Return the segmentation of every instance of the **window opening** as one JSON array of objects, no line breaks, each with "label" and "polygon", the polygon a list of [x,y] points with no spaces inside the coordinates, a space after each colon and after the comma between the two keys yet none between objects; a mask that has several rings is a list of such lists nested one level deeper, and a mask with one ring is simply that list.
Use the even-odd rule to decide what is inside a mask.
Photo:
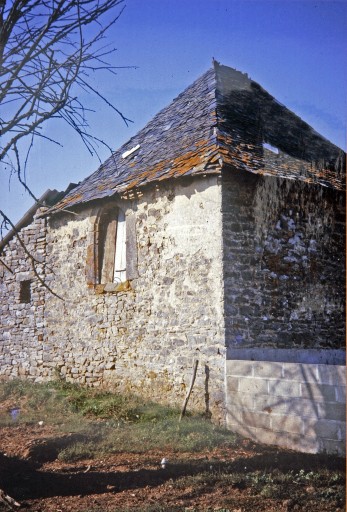
[{"label": "window opening", "polygon": [[126,281],[126,221],[124,211],[117,208],[113,208],[105,211],[100,218],[99,231],[99,284],[105,284],[114,282],[117,283]]},{"label": "window opening", "polygon": [[117,283],[120,282],[124,282],[126,279],[126,228],[125,213],[121,210],[118,211],[117,225],[115,245],[115,253],[114,272],[113,281]]},{"label": "window opening", "polygon": [[100,226],[99,253],[101,267],[100,268],[100,275],[99,282],[103,284],[109,283],[113,281],[115,249],[115,241],[117,226],[117,211],[113,210],[107,213],[103,218]]},{"label": "window opening", "polygon": [[31,281],[29,280],[25,280],[20,282],[20,293],[19,300],[20,298],[20,303],[30,303],[31,301]]}]

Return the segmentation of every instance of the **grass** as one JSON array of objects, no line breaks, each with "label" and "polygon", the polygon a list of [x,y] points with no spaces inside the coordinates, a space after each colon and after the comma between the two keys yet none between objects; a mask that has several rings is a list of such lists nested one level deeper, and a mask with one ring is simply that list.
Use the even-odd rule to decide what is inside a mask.
[{"label": "grass", "polygon": [[179,426],[179,410],[155,403],[145,402],[138,397],[96,390],[58,380],[40,384],[19,380],[12,381],[0,383],[0,402],[6,400],[12,403],[11,408],[0,415],[0,425],[8,425],[21,423],[32,424],[40,421],[56,425],[63,432],[82,433],[85,440],[64,448],[59,454],[59,459],[65,461],[75,461],[84,458],[92,458],[109,453],[126,452],[144,453],[152,449],[169,449],[178,452],[195,452],[223,445],[233,445],[236,441],[236,435],[226,430],[217,427],[207,420],[198,415],[185,417]]},{"label": "grass", "polygon": [[[174,478],[168,480],[168,485],[183,494],[188,491],[194,495],[202,495],[216,488],[229,489],[224,501],[227,508],[222,511],[238,509],[234,502],[233,491],[240,492],[253,499],[268,500],[316,500],[327,506],[326,510],[343,506],[345,494],[345,481],[343,472],[338,470],[318,469],[282,469],[271,466],[266,470],[246,468],[228,460],[195,458],[193,453],[200,452],[210,453],[215,448],[223,448],[238,446],[240,439],[231,432],[217,427],[199,415],[188,415],[178,424],[179,410],[145,401],[138,397],[86,388],[59,380],[53,382],[38,384],[20,380],[0,383],[0,425],[36,424],[40,421],[55,426],[58,436],[52,441],[57,449],[57,457],[61,462],[72,463],[83,460],[101,459],[111,453],[132,452],[142,454],[150,451],[175,454],[174,458],[177,471]],[[169,510],[156,504],[138,509],[144,512],[159,512]],[[126,507],[113,512],[127,512]],[[192,466],[186,453],[191,454]],[[65,442],[59,444],[59,438]],[[60,435],[68,433],[72,436]]]},{"label": "grass", "polygon": [[313,472],[314,471],[306,472],[303,469],[297,472],[291,471],[282,471],[275,469],[269,472],[257,471],[251,471],[247,473],[221,471],[223,472],[215,471],[211,467],[211,471],[203,471],[195,475],[183,476],[171,482],[172,486],[179,489],[193,488],[197,492],[203,492],[215,486],[226,487],[237,489],[248,489],[250,495],[265,498],[285,500],[291,498],[296,491],[305,492],[311,487],[318,499],[322,501],[330,501],[332,498],[338,502],[343,503],[345,494],[345,481],[344,476],[340,473],[334,472],[328,476],[326,473],[322,479],[324,470]]},{"label": "grass", "polygon": [[198,452],[205,449],[211,449],[216,446],[227,445],[232,446],[235,442],[236,436],[230,432],[216,427],[208,421],[198,417],[189,417],[184,419],[178,430],[178,416],[162,416],[163,410],[154,420],[146,421],[139,415],[136,421],[124,423],[113,421],[95,423],[91,422],[80,430],[92,441],[88,443],[77,443],[64,449],[59,455],[60,460],[73,461],[83,458],[81,454],[86,453],[85,458],[95,458],[110,453],[128,452],[133,453],[145,453],[151,450],[169,450],[177,453],[186,452]]},{"label": "grass", "polygon": [[[43,383],[35,383],[17,379],[0,383],[0,402],[10,398],[15,406],[21,411],[17,418],[20,423],[28,423],[48,417],[50,423],[57,424],[78,418],[79,422],[82,418],[89,419],[109,419],[120,422],[130,422],[135,421],[140,417],[142,401],[138,398],[133,396],[126,396],[116,393],[95,390],[59,380]],[[2,425],[12,419],[3,416],[0,421]],[[148,413],[145,409],[143,416]],[[161,407],[157,406],[158,412]],[[149,411],[151,415],[151,405]]]}]

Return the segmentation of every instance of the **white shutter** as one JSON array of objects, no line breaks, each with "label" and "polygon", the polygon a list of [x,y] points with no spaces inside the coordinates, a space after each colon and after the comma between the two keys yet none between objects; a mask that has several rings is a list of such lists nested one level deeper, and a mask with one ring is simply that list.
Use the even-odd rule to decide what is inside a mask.
[{"label": "white shutter", "polygon": [[116,243],[115,254],[114,277],[114,282],[122,282],[126,281],[126,230],[125,213],[119,209],[117,222]]}]

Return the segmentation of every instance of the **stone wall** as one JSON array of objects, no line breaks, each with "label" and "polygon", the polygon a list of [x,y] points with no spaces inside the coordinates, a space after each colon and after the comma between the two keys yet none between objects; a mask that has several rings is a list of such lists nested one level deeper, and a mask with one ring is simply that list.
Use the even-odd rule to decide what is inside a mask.
[{"label": "stone wall", "polygon": [[[0,375],[8,377],[29,376],[36,378],[47,376],[49,372],[44,366],[44,351],[43,347],[44,333],[44,319],[46,288],[42,284],[37,276],[44,280],[49,279],[45,263],[46,251],[46,220],[35,218],[32,223],[21,231],[20,238],[29,254],[35,259],[36,276],[31,260],[16,236],[10,240],[1,256],[0,271],[0,293],[1,301],[0,308],[1,312],[0,323]],[[29,300],[21,296],[21,286],[27,282],[27,291],[30,295]]]},{"label": "stone wall", "polygon": [[[344,456],[346,448],[346,411],[345,400],[346,378],[345,365],[273,361],[228,360],[226,367],[227,405],[227,424],[230,429],[259,442],[276,445],[309,453],[325,452],[334,453]],[[282,354],[278,354],[280,360]]]},{"label": "stone wall", "polygon": [[227,424],[232,430],[263,443],[274,444],[306,452],[326,451],[343,455],[345,451],[345,297],[344,257],[345,253],[345,223],[344,194],[300,182],[233,172],[223,178],[223,253],[225,293],[225,318],[227,351],[226,374]]},{"label": "stone wall", "polygon": [[236,348],[255,347],[300,348],[345,348],[345,342],[345,211],[344,194],[323,187],[290,180],[235,172],[225,174],[223,182],[223,220],[226,341],[228,346]]},{"label": "stone wall", "polygon": [[[68,380],[92,386],[103,386],[137,394],[180,407],[189,384],[195,359],[199,360],[198,374],[189,406],[223,423],[226,411],[230,428],[261,441],[280,444],[279,438],[288,438],[288,446],[305,451],[327,450],[341,453],[343,433],[343,365],[341,361],[344,345],[344,196],[333,191],[301,183],[235,172],[220,177],[187,178],[144,189],[141,194],[85,205],[73,214],[61,214],[46,220],[37,216],[20,234],[28,250],[35,256],[38,275],[55,293],[50,292],[39,280],[17,239],[13,238],[3,251],[0,283],[1,305],[0,375],[7,378],[20,377],[38,380],[52,378],[57,372]],[[98,215],[110,202],[120,207],[136,227],[137,276],[119,288],[91,284],[90,267]],[[287,349],[293,354],[316,350],[316,360],[267,359],[270,350]],[[21,283],[30,281],[30,303],[21,297]],[[258,354],[239,356],[250,347],[260,349]],[[332,361],[333,354],[337,349],[340,359]],[[228,354],[227,371],[225,375],[226,350]]]},{"label": "stone wall", "polygon": [[[88,262],[88,248],[94,239],[96,211],[105,204],[92,204],[73,215],[53,216],[49,223],[45,249],[47,253],[45,270],[47,283],[63,300],[43,289],[45,301],[40,320],[33,313],[33,304],[25,306],[25,314],[35,334],[40,329],[40,352],[35,348],[38,340],[32,333],[25,333],[17,320],[21,305],[16,301],[8,315],[7,338],[1,342],[0,354],[3,358],[11,346],[15,354],[6,370],[12,377],[18,374],[37,380],[52,375],[57,371],[69,380],[95,386],[105,386],[135,393],[180,407],[190,381],[194,360],[199,359],[198,374],[189,406],[213,416],[216,421],[222,421],[225,416],[224,377],[225,356],[223,310],[221,215],[221,187],[216,177],[180,180],[180,184],[164,184],[159,187],[144,190],[139,198],[123,199],[116,202],[128,215],[136,217],[138,277],[126,285],[122,291],[108,292],[102,287],[87,285],[86,266]],[[8,259],[15,248],[14,242],[7,249]],[[7,278],[3,286],[10,291],[10,286]],[[1,363],[1,373],[5,374],[4,367]]]}]

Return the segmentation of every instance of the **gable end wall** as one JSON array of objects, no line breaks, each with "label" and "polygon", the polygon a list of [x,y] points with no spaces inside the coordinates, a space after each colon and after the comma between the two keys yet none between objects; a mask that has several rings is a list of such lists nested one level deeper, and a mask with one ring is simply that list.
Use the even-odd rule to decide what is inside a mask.
[{"label": "gable end wall", "polygon": [[225,298],[226,343],[231,349],[248,348],[345,349],[345,198],[344,193],[298,181],[231,171],[223,175],[223,255]]},{"label": "gable end wall", "polygon": [[287,181],[272,177],[262,177],[234,172],[223,176],[223,250],[226,341],[227,345],[226,380],[227,424],[229,428],[259,442],[278,445],[305,452],[322,452],[345,454],[346,425],[345,328],[345,217],[344,194],[301,182]]},{"label": "gable end wall", "polygon": [[[11,376],[19,375],[36,380],[52,377],[57,370],[67,380],[94,386],[102,386],[133,393],[180,408],[190,383],[194,361],[199,360],[198,373],[188,407],[213,416],[215,421],[223,421],[225,417],[224,377],[225,357],[223,311],[221,218],[221,188],[216,176],[204,179],[185,179],[144,190],[139,199],[115,201],[136,224],[137,266],[138,275],[124,290],[112,293],[97,285],[88,284],[86,272],[94,241],[97,212],[102,205],[94,202],[90,208],[85,208],[76,216],[69,215],[52,217],[49,223],[46,241],[47,267],[55,269],[49,284],[64,301],[45,291],[44,319],[40,319],[41,338],[39,355],[17,321],[18,303],[6,314],[9,327],[7,337],[0,345],[0,357],[4,358],[11,346],[13,354],[6,375]],[[12,344],[15,331],[27,347],[24,352]],[[39,329],[31,309],[24,312],[35,330]]]}]

